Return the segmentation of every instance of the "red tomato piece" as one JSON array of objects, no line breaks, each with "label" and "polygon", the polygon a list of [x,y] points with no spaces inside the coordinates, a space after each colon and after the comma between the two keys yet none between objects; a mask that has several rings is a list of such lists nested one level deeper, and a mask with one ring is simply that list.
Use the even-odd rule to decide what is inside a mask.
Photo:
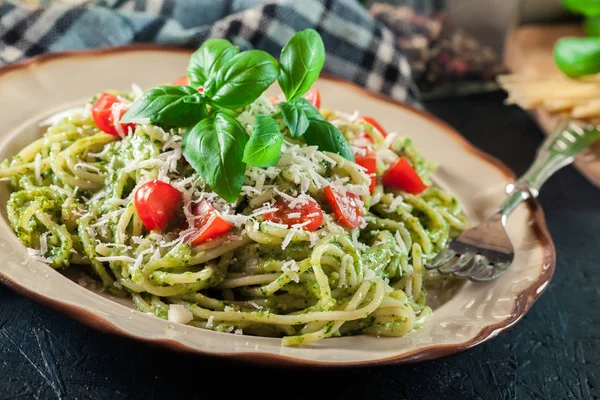
[{"label": "red tomato piece", "polygon": [[380,132],[383,137],[387,137],[387,133],[386,131],[374,118],[367,116],[359,118],[359,121],[363,121],[374,127],[374,128]]},{"label": "red tomato piece", "polygon": [[280,96],[270,96],[268,99],[271,104],[275,105],[279,103],[281,99],[280,100]]},{"label": "red tomato piece", "polygon": [[172,86],[188,86],[190,85],[190,81],[186,74],[176,79],[172,84]]},{"label": "red tomato piece", "polygon": [[134,203],[137,213],[145,227],[151,231],[162,231],[173,222],[177,215],[182,210],[183,204],[183,197],[181,192],[171,185],[165,182],[157,180],[153,180],[144,184],[137,189],[134,198]]},{"label": "red tomato piece", "polygon": [[316,201],[310,200],[307,203],[299,204],[294,208],[290,208],[289,201],[282,199],[278,199],[273,206],[279,210],[268,213],[263,214],[265,220],[276,223],[284,224],[290,227],[293,225],[303,224],[308,221],[310,222],[306,225],[301,228],[311,232],[316,230],[322,225],[323,219],[323,213],[321,207]]},{"label": "red tomato piece", "polygon": [[342,225],[351,228],[356,228],[362,226],[364,222],[362,215],[364,214],[357,195],[353,193],[339,194],[331,185],[327,185],[324,189],[326,199],[330,204],[337,218]]},{"label": "red tomato piece", "polygon": [[[92,115],[95,122],[99,129],[104,132],[112,135],[119,136],[119,131],[115,126],[114,119],[115,113],[113,108],[118,107],[117,115],[119,120],[120,120],[127,109],[126,105],[119,101],[117,97],[108,93],[104,93],[97,98],[92,107]],[[135,123],[121,123],[119,125],[123,133],[126,135],[135,128]]]},{"label": "red tomato piece", "polygon": [[203,243],[211,239],[218,237],[227,233],[233,229],[233,225],[221,218],[211,204],[205,199],[201,199],[201,201],[193,206],[192,212],[196,218],[194,222],[196,233],[189,238],[188,242],[195,246]]},{"label": "red tomato piece", "polygon": [[321,101],[321,96],[319,90],[316,88],[312,88],[305,94],[304,98],[310,102],[312,104],[318,109],[320,109]]},{"label": "red tomato piece", "polygon": [[406,158],[402,156],[393,164],[388,168],[383,177],[383,182],[385,186],[391,186],[412,194],[421,194],[427,187],[414,169],[410,164]]},{"label": "red tomato piece", "polygon": [[362,148],[355,153],[355,163],[365,168],[367,173],[371,179],[370,188],[370,193],[374,193],[376,182],[376,153],[372,149],[368,148]]}]

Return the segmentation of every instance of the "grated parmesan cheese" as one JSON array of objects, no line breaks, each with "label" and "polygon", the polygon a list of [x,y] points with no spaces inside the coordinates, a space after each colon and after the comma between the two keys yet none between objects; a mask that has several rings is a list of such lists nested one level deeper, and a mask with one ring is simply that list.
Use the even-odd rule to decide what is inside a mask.
[{"label": "grated parmesan cheese", "polygon": [[170,304],[168,312],[168,320],[177,323],[186,324],[193,319],[193,315],[191,311],[183,305],[175,304]]},{"label": "grated parmesan cheese", "polygon": [[290,279],[296,283],[300,283],[299,282],[300,279],[298,274],[299,270],[299,267],[295,260],[290,260],[285,262],[284,262],[281,267],[281,271],[285,274],[290,277]]},{"label": "grated parmesan cheese", "polygon": [[49,234],[49,232],[46,232],[41,235],[40,236],[40,249],[39,251],[41,256],[43,256],[47,253],[48,249],[47,238]]}]

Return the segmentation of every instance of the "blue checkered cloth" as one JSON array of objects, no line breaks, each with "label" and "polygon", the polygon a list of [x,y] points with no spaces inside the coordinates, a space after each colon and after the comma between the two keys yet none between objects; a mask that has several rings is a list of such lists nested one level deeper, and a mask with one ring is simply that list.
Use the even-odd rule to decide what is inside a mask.
[{"label": "blue checkered cloth", "polygon": [[277,57],[283,46],[295,32],[308,28],[314,28],[322,35],[327,52],[324,71],[360,85],[371,91],[389,96],[397,100],[414,103],[417,96],[411,77],[410,64],[389,29],[370,15],[367,9],[355,0],[107,0],[70,7],[62,7],[55,4],[31,9],[12,3],[0,3],[0,65],[19,61],[42,53],[123,45],[131,43],[149,42],[191,48],[196,48],[209,37],[226,38],[244,49],[254,48],[264,50]]}]

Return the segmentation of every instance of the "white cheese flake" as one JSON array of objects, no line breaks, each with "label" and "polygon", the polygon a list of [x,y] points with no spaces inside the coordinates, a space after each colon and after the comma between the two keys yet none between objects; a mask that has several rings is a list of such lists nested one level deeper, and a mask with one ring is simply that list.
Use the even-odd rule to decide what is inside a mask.
[{"label": "white cheese flake", "polygon": [[45,232],[41,235],[40,236],[40,255],[43,256],[47,253],[48,249],[47,238],[49,234],[49,232]]},{"label": "white cheese flake", "polygon": [[193,320],[193,315],[191,311],[186,307],[182,305],[176,304],[170,304],[168,312],[168,320],[177,323],[186,324],[192,320]]},{"label": "white cheese flake", "polygon": [[290,279],[296,283],[300,283],[299,282],[300,279],[298,274],[299,270],[299,267],[295,260],[290,260],[285,262],[284,262],[281,267],[281,271],[285,274],[290,277]]}]

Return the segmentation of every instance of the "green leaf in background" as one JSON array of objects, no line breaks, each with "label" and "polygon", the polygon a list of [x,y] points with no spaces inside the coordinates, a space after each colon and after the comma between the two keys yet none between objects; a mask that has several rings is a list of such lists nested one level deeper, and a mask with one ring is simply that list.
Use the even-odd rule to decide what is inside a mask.
[{"label": "green leaf in background", "polygon": [[308,117],[302,107],[294,104],[285,102],[281,102],[279,105],[281,110],[282,115],[286,124],[290,131],[291,136],[295,138],[299,137],[304,134],[309,125],[309,121]]},{"label": "green leaf in background", "polygon": [[586,17],[584,20],[584,28],[587,36],[600,36],[600,17]]},{"label": "green leaf in background", "polygon": [[246,165],[242,160],[248,137],[247,133],[237,120],[226,114],[218,112],[211,118],[204,119],[184,134],[182,144],[183,154],[186,160],[217,194],[230,203],[235,202],[240,192],[244,179]]},{"label": "green leaf in background", "polygon": [[304,98],[301,97],[294,100],[290,103],[303,109],[303,110],[309,119],[317,119],[324,120],[324,119],[320,112],[314,105]]},{"label": "green leaf in background", "polygon": [[279,67],[277,61],[266,52],[258,50],[248,50],[237,55],[224,64],[216,73],[214,77],[212,77],[206,82],[205,95],[211,99],[213,104],[223,108],[237,109],[245,106],[251,103],[259,97],[271,84],[275,82],[279,74]]},{"label": "green leaf in background", "polygon": [[576,37],[563,37],[556,42],[554,49],[554,58],[557,66],[563,73],[572,78],[575,78],[600,72],[600,38],[596,37],[574,38]]},{"label": "green leaf in background", "polygon": [[319,76],[320,72],[323,67],[325,59],[325,50],[323,42],[320,36],[315,30],[308,29],[299,32],[294,35],[282,50],[280,58],[280,67],[281,71],[278,81],[287,100],[291,101],[298,98],[308,91]]},{"label": "green leaf in background", "polygon": [[228,40],[222,39],[207,39],[199,49],[192,54],[187,69],[187,75],[190,81],[190,85],[196,88],[203,86],[208,78],[212,76],[223,65],[239,53],[239,48],[231,44]]},{"label": "green leaf in background", "polygon": [[304,134],[304,139],[308,145],[317,145],[320,151],[326,151],[336,153],[349,160],[354,161],[353,151],[345,138],[337,128],[325,120],[311,119],[310,122],[309,127]]},{"label": "green leaf in background", "polygon": [[600,0],[562,0],[562,4],[564,8],[575,14],[581,14],[587,16],[600,16]]},{"label": "green leaf in background", "polygon": [[189,86],[160,86],[151,89],[146,92],[134,102],[122,118],[122,122],[130,122],[135,118],[147,118],[151,124],[167,127],[186,127],[191,126],[206,116],[206,108],[203,97],[197,90]]},{"label": "green leaf in background", "polygon": [[246,145],[244,152],[243,161],[250,165],[261,167],[267,167],[276,165],[279,159],[283,140],[283,136],[280,131],[277,122],[272,118],[264,114],[260,114],[256,116],[252,135]]}]

